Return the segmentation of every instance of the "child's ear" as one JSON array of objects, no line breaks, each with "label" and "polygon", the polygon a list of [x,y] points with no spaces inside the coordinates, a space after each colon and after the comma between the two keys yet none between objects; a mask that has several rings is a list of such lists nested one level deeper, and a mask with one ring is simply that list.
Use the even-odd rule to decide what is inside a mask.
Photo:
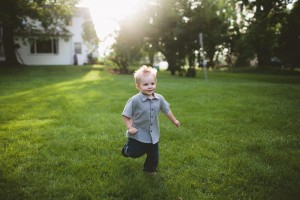
[{"label": "child's ear", "polygon": [[136,87],[139,91],[140,87],[138,86],[141,86],[137,83],[136,82]]}]

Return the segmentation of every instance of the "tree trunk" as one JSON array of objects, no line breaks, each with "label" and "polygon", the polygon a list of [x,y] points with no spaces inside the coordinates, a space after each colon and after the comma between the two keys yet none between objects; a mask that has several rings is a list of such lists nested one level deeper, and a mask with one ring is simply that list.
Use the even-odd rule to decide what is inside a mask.
[{"label": "tree trunk", "polygon": [[257,51],[258,67],[262,68],[265,67],[270,66],[271,62],[270,61],[270,55],[268,51],[267,50],[263,51],[261,50],[257,50]]},{"label": "tree trunk", "polygon": [[166,59],[168,63],[168,70],[170,70],[171,74],[171,75],[175,75],[176,73],[176,63],[175,56],[169,55],[165,55]]},{"label": "tree trunk", "polygon": [[8,25],[4,20],[3,23],[3,43],[4,47],[5,63],[6,65],[4,66],[8,67],[19,66],[20,64],[17,59],[16,54],[16,46],[14,42],[14,31],[12,27]]},{"label": "tree trunk", "polygon": [[154,66],[154,51],[152,51],[150,50],[148,54],[149,58],[149,64],[152,66]]}]

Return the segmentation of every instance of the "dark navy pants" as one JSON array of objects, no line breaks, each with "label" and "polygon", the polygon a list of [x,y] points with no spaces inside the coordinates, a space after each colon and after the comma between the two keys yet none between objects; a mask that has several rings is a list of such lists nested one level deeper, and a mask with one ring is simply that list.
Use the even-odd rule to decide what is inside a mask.
[{"label": "dark navy pants", "polygon": [[128,140],[126,144],[123,149],[123,150],[125,154],[126,155],[132,158],[138,158],[146,154],[146,159],[144,163],[144,168],[143,170],[147,172],[156,172],[158,164],[159,156],[159,152],[158,143],[154,144],[150,143],[143,143],[131,138],[128,138]]}]

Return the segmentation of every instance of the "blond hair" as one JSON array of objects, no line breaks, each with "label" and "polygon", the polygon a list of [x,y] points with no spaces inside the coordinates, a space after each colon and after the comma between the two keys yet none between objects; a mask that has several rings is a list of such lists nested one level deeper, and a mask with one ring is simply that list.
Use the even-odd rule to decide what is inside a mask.
[{"label": "blond hair", "polygon": [[144,76],[153,75],[156,79],[157,69],[155,69],[155,68],[144,65],[142,66],[137,70],[134,73],[135,82],[138,83],[140,82],[142,76]]}]

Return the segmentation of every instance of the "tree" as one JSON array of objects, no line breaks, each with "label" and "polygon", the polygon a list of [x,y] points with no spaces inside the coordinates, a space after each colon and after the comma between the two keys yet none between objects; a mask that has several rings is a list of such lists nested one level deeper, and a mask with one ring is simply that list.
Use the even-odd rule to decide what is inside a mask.
[{"label": "tree", "polygon": [[[234,63],[238,65],[249,65],[250,59],[257,57],[259,66],[267,66],[271,64],[271,59],[277,57],[286,63],[294,65],[300,62],[297,54],[299,51],[299,3],[296,2],[293,10],[289,13],[286,6],[293,0],[275,0],[271,1],[261,0],[244,0],[240,1],[236,0],[153,0],[147,2],[141,10],[135,16],[138,20],[131,20],[134,24],[130,30],[124,31],[136,36],[133,38],[125,38],[126,33],[120,33],[117,40],[124,50],[126,52],[131,54],[133,49],[137,55],[143,56],[136,52],[147,52],[150,58],[158,51],[162,52],[169,64],[169,69],[172,75],[181,70],[183,65],[188,64],[191,70],[195,65],[196,57],[195,53],[199,48],[199,33],[202,32],[204,36],[204,47],[206,58],[210,66],[214,66],[219,54],[227,51],[226,60],[231,67]],[[131,45],[131,48],[126,49],[123,45]],[[121,43],[121,37],[124,41]],[[123,23],[120,27],[124,27]]]},{"label": "tree", "polygon": [[274,0],[270,1],[262,0],[254,0],[256,1],[248,0],[242,0],[247,9],[254,12],[254,16],[249,19],[249,26],[247,29],[246,37],[247,43],[254,51],[257,57],[259,66],[267,66],[271,64],[271,58],[275,56],[275,49],[278,43],[278,39],[280,34],[280,26],[282,26],[283,21],[287,5],[292,2],[289,0]]},{"label": "tree", "polygon": [[211,65],[214,66],[214,59],[217,48],[225,47],[228,39],[228,30],[231,22],[230,18],[233,14],[232,7],[232,3],[234,6],[234,1],[207,1],[172,0],[162,0],[158,2],[157,11],[155,14],[153,24],[158,33],[156,34],[159,38],[159,49],[166,57],[170,67],[171,74],[181,70],[181,66],[185,65],[187,59],[191,71],[195,66],[195,51],[199,49],[199,33],[204,32],[205,48],[206,52]]},{"label": "tree", "polygon": [[285,22],[282,27],[280,36],[279,37],[279,41],[277,49],[277,57],[282,61],[284,65],[295,67],[299,67],[300,65],[300,58],[299,54],[300,50],[300,37],[299,39],[300,31],[300,3],[298,0],[294,5],[291,11],[287,15],[285,19]]},{"label": "tree", "polygon": [[[78,0],[8,0],[0,0],[0,20],[2,24],[3,34],[2,38],[7,66],[12,66],[19,65],[16,55],[15,48],[16,50],[17,46],[14,41],[15,37],[18,37],[23,39],[31,35],[41,36],[42,35],[45,37],[53,36],[58,37],[69,38],[70,34],[66,27],[70,20],[76,4]],[[36,21],[39,21],[42,29],[36,25]]]},{"label": "tree", "polygon": [[121,20],[119,23],[120,29],[117,35],[115,44],[113,46],[114,51],[111,59],[118,64],[121,69],[126,69],[128,65],[134,63],[143,56],[146,51],[149,59],[152,65],[154,54],[159,51],[163,53],[169,64],[169,69],[173,75],[176,71],[180,69],[180,63],[182,59],[182,53],[184,49],[182,45],[183,43],[179,41],[180,25],[180,17],[178,14],[176,9],[172,9],[174,4],[173,3],[177,0],[164,0],[160,1],[156,1],[146,2],[137,13],[129,18]]},{"label": "tree", "polygon": [[[214,62],[217,57],[216,54],[226,48],[234,50],[232,47],[234,30],[236,18],[235,4],[235,0],[226,1],[226,0],[217,1],[205,0],[154,0],[144,4],[144,8],[139,10],[141,12],[136,14],[134,19],[125,23],[130,23],[134,22],[131,28],[125,31],[131,35],[135,35],[139,32],[138,36],[134,36],[134,40],[139,40],[138,45],[140,49],[144,52],[148,52],[150,62],[152,56],[159,50],[164,56],[169,64],[169,69],[172,75],[181,70],[184,65],[188,64],[191,70],[195,67],[196,56],[195,53],[200,48],[199,43],[199,33],[203,31],[204,35],[205,51],[210,65],[214,67]],[[120,23],[120,31],[116,40],[120,49],[124,48],[125,44],[133,44],[130,38],[125,37],[124,29],[126,27],[124,23]],[[127,54],[131,51],[132,45],[127,50]],[[136,19],[140,20],[137,23]],[[187,64],[186,60],[190,61]],[[140,31],[141,27],[143,31]],[[126,52],[125,48],[123,51]]]},{"label": "tree", "polygon": [[133,64],[141,58],[141,52],[143,44],[143,38],[145,34],[144,23],[144,18],[140,17],[136,17],[136,15],[124,19],[121,19],[119,22],[120,29],[116,36],[116,42],[112,45],[113,52],[110,56],[110,60],[116,63],[122,71],[127,72],[129,65]]},{"label": "tree", "polygon": [[234,1],[194,1],[188,5],[185,16],[188,20],[186,28],[190,31],[187,32],[188,35],[187,38],[190,38],[188,47],[193,47],[190,52],[190,56],[195,50],[199,50],[199,32],[203,33],[204,41],[204,49],[207,55],[210,67],[215,65],[215,56],[217,51],[229,46],[229,27],[232,26],[232,18],[234,17],[235,13],[233,9],[234,7]]},{"label": "tree", "polygon": [[92,21],[93,20],[89,20],[85,22],[84,22],[82,26],[83,30],[82,36],[83,40],[87,46],[89,52],[91,53],[98,49],[100,40],[98,39],[97,34],[95,30],[94,25]]}]

